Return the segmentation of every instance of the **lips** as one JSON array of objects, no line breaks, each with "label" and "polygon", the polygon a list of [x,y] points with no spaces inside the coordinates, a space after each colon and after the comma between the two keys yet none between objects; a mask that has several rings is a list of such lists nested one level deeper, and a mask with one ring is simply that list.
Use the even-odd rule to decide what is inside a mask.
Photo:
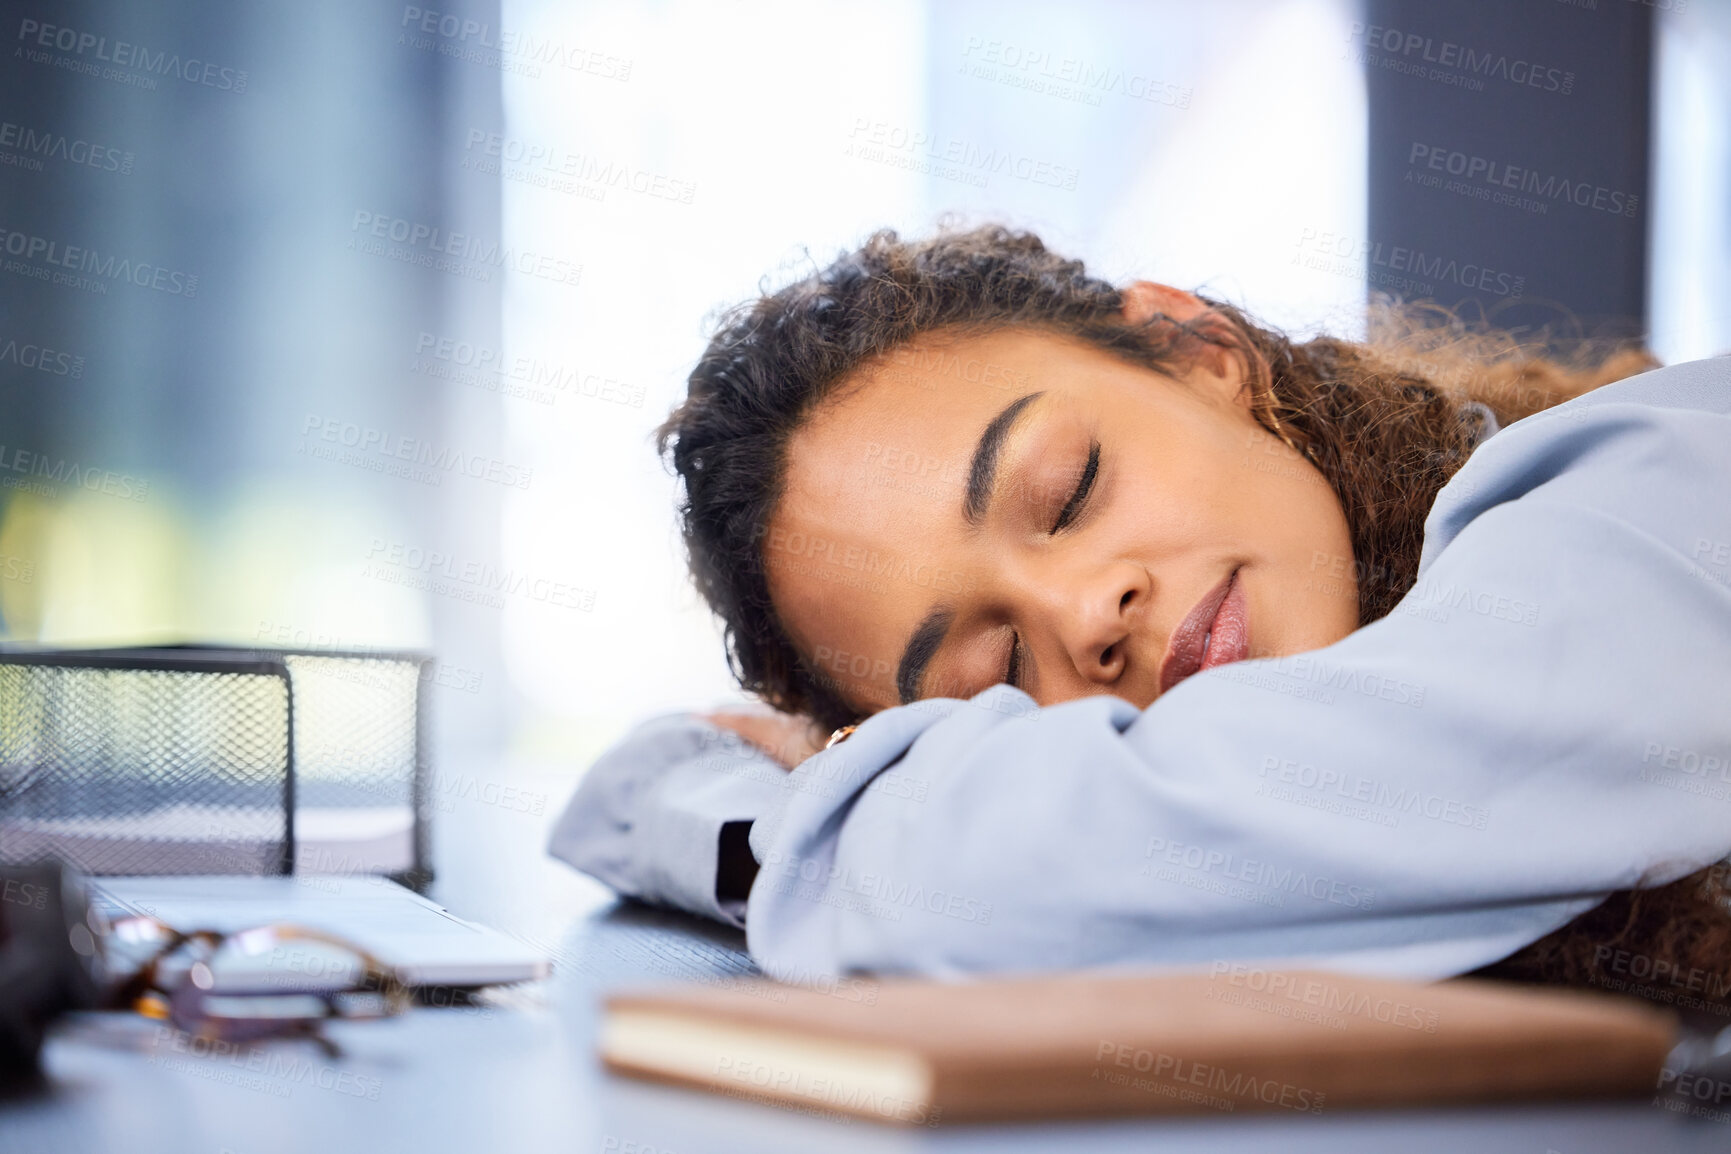
[{"label": "lips", "polygon": [[1173,632],[1160,667],[1159,687],[1161,695],[1199,671],[1242,660],[1249,655],[1249,640],[1247,604],[1235,569],[1197,603]]}]

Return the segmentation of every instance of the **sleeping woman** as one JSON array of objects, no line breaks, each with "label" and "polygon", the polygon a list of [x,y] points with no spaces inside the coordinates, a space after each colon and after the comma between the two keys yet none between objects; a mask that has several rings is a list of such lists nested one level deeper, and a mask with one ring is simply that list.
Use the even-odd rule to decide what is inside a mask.
[{"label": "sleeping woman", "polygon": [[624,893],[744,925],[752,954],[769,974],[795,981],[859,970],[940,975],[1131,964],[1284,963],[1428,978],[1477,971],[1588,984],[1691,971],[1731,985],[1731,889],[1717,864],[1731,852],[1731,360],[1659,368],[1636,351],[1563,364],[1445,326],[1414,325],[1378,343],[1285,339],[1228,305],[1155,283],[1107,284],[1028,234],[990,227],[911,242],[883,232],[825,269],[739,308],[719,329],[662,432],[662,449],[683,482],[682,524],[695,584],[722,621],[737,680],[769,710],[661,718],[640,728],[592,767],[552,836],[552,852]]}]

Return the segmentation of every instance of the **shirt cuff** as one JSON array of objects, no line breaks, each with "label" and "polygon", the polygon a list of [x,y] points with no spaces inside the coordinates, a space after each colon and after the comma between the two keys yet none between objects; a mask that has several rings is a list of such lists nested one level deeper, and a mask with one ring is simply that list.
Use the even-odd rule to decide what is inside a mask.
[{"label": "shirt cuff", "polygon": [[[663,777],[647,798],[639,819],[637,849],[645,855],[639,862],[647,890],[659,901],[739,927],[744,927],[745,901],[737,899],[723,900],[716,895],[722,830],[731,823],[752,823],[774,798],[742,787],[738,780],[719,770],[713,759],[705,758],[678,767]],[[785,772],[768,763],[768,770],[780,775]],[[733,754],[722,754],[731,760],[738,760]]]},{"label": "shirt cuff", "polygon": [[548,852],[628,896],[683,909],[736,926],[744,925],[744,897],[717,898],[718,869],[724,829],[737,823],[748,826],[764,814],[779,810],[787,794],[787,774],[768,757],[734,736],[690,714],[661,717],[643,724],[589,768],[552,832]]}]

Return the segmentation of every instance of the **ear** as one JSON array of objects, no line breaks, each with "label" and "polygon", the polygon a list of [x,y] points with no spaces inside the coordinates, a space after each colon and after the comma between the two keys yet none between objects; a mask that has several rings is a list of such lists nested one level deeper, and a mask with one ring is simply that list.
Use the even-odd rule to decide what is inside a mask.
[{"label": "ear", "polygon": [[1183,324],[1207,310],[1206,304],[1193,294],[1173,287],[1146,281],[1136,281],[1120,290],[1122,301],[1120,313],[1124,321],[1131,325],[1144,324],[1158,315],[1164,315]]},{"label": "ear", "polygon": [[[1120,313],[1126,325],[1140,325],[1162,315],[1182,324],[1188,324],[1209,313],[1211,307],[1192,293],[1169,286],[1147,281],[1135,281],[1120,290],[1122,301]],[[1199,385],[1223,398],[1237,403],[1248,412],[1250,408],[1250,391],[1244,387],[1248,374],[1236,353],[1220,346],[1203,344],[1202,352],[1189,376]]]}]

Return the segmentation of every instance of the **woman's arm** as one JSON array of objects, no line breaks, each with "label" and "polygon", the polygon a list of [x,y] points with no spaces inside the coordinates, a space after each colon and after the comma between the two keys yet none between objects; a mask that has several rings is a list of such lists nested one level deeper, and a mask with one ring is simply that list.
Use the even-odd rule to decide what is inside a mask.
[{"label": "woman's arm", "polygon": [[631,897],[672,906],[738,926],[744,923],[745,896],[755,869],[746,839],[751,823],[784,802],[792,787],[786,770],[752,743],[711,720],[695,714],[675,714],[645,722],[603,756],[586,773],[551,834],[548,852]]},{"label": "woman's arm", "polygon": [[[1614,890],[1675,879],[1731,851],[1731,529],[1731,393],[1726,366],[1702,363],[1645,375],[1511,427],[1481,447],[1432,510],[1419,582],[1392,615],[1319,652],[1224,667],[1194,676],[1141,713],[1116,698],[1090,698],[1034,712],[1027,697],[1001,686],[969,702],[926,702],[878,714],[846,743],[803,764],[791,777],[812,785],[751,835],[761,868],[748,905],[749,947],[769,973],[789,975],[864,969],[942,974],[1109,964],[1279,959],[1431,978],[1489,963],[1566,922]],[[1318,558],[1318,579],[1327,579],[1335,560]]]}]

